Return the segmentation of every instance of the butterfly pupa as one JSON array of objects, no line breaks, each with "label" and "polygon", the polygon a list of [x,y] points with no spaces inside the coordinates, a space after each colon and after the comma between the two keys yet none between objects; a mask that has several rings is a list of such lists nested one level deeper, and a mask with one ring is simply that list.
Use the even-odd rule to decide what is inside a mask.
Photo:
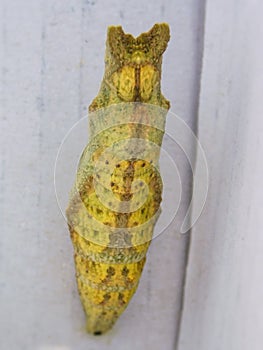
[{"label": "butterfly pupa", "polygon": [[87,321],[87,332],[94,334],[102,334],[110,329],[125,309],[137,288],[144,265],[148,248],[151,241],[155,224],[159,214],[162,197],[162,183],[158,163],[169,103],[161,93],[161,73],[162,55],[166,48],[169,40],[169,27],[166,23],[154,24],[150,31],[135,38],[130,34],[125,34],[121,26],[109,26],[107,35],[105,61],[105,72],[98,95],[89,106],[89,142],[81,157],[66,213],[73,246],[78,290]]}]

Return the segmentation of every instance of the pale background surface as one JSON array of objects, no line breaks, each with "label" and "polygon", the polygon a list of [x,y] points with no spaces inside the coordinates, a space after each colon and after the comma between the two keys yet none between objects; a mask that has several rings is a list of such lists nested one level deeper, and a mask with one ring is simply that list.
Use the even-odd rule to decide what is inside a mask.
[{"label": "pale background surface", "polygon": [[[261,23],[262,5],[259,1],[225,1],[203,0],[142,2],[138,0],[132,1],[43,1],[29,0],[25,2],[0,0],[1,44],[0,52],[1,72],[0,96],[1,100],[0,170],[1,270],[0,292],[1,300],[1,322],[0,349],[22,349],[81,349],[137,349],[175,349],[177,341],[179,350],[248,350],[262,349],[261,335],[263,331],[262,288],[262,255],[263,243],[260,231],[262,203],[262,122],[262,27]],[[210,174],[210,191],[205,211],[193,231],[186,282],[184,287],[189,235],[176,234],[189,205],[191,174],[187,159],[179,149],[173,149],[181,177],[183,195],[180,208],[173,226],[152,243],[147,262],[138,290],[128,308],[112,331],[103,337],[91,337],[83,331],[84,319],[75,284],[72,247],[65,222],[59,210],[54,192],[53,177],[55,159],[61,141],[73,124],[86,114],[87,105],[97,93],[103,73],[104,44],[107,26],[111,24],[122,24],[125,31],[136,35],[160,21],[167,21],[171,28],[171,40],[163,61],[163,93],[172,102],[172,111],[180,116],[195,132],[199,113],[199,127],[200,139],[206,151]],[[199,109],[199,90],[202,56],[203,63]],[[185,288],[184,303],[182,297]]]},{"label": "pale background surface", "polygon": [[262,21],[263,3],[259,1],[211,1],[206,4],[206,15],[204,49],[199,114],[199,138],[206,152],[210,175],[210,188],[205,209],[198,223],[193,227],[185,293],[185,302],[180,335],[179,350],[248,350],[261,350],[263,346],[263,235],[262,227],[263,221],[263,102],[263,25]]}]

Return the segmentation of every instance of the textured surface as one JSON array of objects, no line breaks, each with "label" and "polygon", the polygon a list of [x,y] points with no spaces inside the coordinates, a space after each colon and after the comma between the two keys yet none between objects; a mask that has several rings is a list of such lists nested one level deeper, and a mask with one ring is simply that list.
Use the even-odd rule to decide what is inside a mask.
[{"label": "textured surface", "polygon": [[[0,10],[1,42],[0,54],[1,68],[0,103],[1,113],[0,217],[1,223],[1,283],[0,287],[1,303],[1,349],[58,349],[62,350],[71,349],[162,349],[164,343],[167,350],[173,349],[178,326],[184,266],[186,238],[175,234],[182,221],[188,205],[190,173],[186,157],[178,149],[174,150],[178,155],[178,165],[183,182],[183,195],[180,209],[174,227],[152,242],[140,285],[136,293],[136,303],[133,299],[113,331],[98,339],[86,334],[82,326],[85,322],[75,283],[73,252],[65,221],[58,208],[54,192],[53,175],[55,158],[62,139],[72,125],[87,113],[87,106],[98,91],[104,66],[103,60],[107,25],[122,24],[125,31],[137,35],[149,29],[155,22],[169,22],[173,39],[164,58],[162,87],[164,95],[171,101],[172,110],[182,116],[189,125],[194,128],[196,119],[202,32],[202,1],[160,1],[144,2],[137,0],[132,2],[112,0],[102,1],[71,0],[59,1],[41,1],[29,0],[25,2],[1,0]],[[63,194],[68,192],[67,171],[65,166]]]},{"label": "textured surface", "polygon": [[162,195],[162,180],[159,170],[159,149],[162,143],[165,121],[169,104],[161,93],[161,68],[162,56],[170,37],[168,24],[156,24],[147,32],[135,38],[130,34],[124,34],[122,27],[110,26],[107,34],[104,77],[98,94],[89,107],[90,139],[81,156],[75,181],[66,212],[75,254],[76,277],[80,296],[87,320],[86,327],[89,333],[99,335],[109,330],[126,308],[138,285],[160,207]]}]

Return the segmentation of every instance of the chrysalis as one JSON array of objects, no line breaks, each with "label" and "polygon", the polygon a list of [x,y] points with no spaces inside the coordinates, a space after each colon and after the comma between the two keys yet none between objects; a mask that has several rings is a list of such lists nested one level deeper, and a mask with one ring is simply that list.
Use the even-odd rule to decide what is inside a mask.
[{"label": "chrysalis", "polygon": [[166,23],[154,25],[150,31],[135,38],[129,34],[125,34],[120,26],[108,28],[105,61],[105,72],[99,93],[89,107],[89,119],[90,141],[80,159],[75,183],[71,192],[69,204],[66,212],[72,241],[74,246],[76,274],[78,289],[87,320],[87,331],[94,334],[101,334],[109,330],[127,306],[138,285],[145,261],[145,256],[151,240],[155,223],[160,213],[162,186],[158,163],[169,102],[162,96],[160,84],[162,55],[169,40],[169,28]]}]

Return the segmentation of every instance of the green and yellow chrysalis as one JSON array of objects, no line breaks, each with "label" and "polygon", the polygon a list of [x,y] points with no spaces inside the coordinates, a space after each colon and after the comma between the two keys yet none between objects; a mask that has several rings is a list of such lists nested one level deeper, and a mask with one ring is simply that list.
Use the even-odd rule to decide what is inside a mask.
[{"label": "green and yellow chrysalis", "polygon": [[162,55],[166,48],[169,40],[169,28],[166,23],[155,24],[151,30],[135,38],[129,34],[125,34],[120,26],[108,28],[105,62],[105,72],[98,96],[93,101],[89,107],[89,119],[90,141],[84,151],[80,160],[75,183],[71,192],[66,214],[75,254],[76,278],[81,301],[87,318],[87,331],[94,334],[101,334],[110,329],[126,307],[137,288],[143,268],[148,247],[151,241],[154,227],[159,214],[162,192],[162,182],[158,168],[160,149],[164,132],[166,114],[169,108],[169,103],[161,93],[160,83]]}]

